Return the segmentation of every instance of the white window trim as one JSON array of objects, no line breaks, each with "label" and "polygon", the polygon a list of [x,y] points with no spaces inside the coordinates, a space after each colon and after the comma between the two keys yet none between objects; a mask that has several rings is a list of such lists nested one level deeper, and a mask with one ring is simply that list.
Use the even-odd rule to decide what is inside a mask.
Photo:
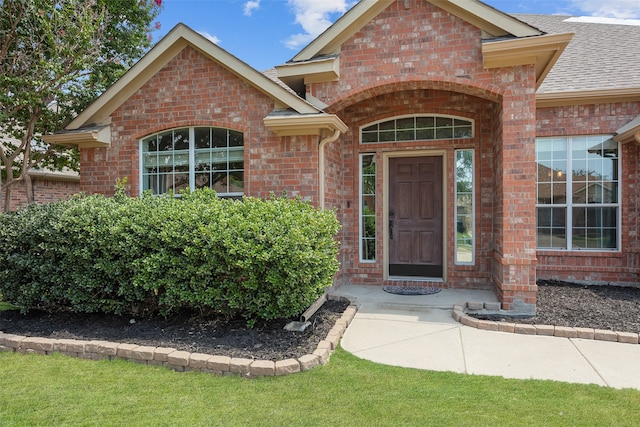
[{"label": "white window trim", "polygon": [[[618,166],[618,170],[617,203],[583,204],[563,203],[565,204],[537,204],[537,176],[536,179],[536,222],[537,224],[537,208],[551,208],[556,207],[565,209],[565,228],[567,232],[566,248],[550,247],[538,247],[536,244],[536,251],[560,252],[564,253],[573,251],[578,252],[622,252],[622,177],[623,177],[621,144],[618,141],[618,156],[617,160]],[[583,248],[573,247],[573,207],[612,207],[617,208],[616,248]],[[568,173],[572,171],[573,163],[573,153],[572,146],[574,137],[594,136],[611,137],[611,135],[572,135],[568,136],[553,136],[536,138],[536,144],[538,139],[557,138],[563,138],[567,140],[567,192],[573,188],[573,173]],[[536,242],[537,240],[537,225],[536,227]]]},{"label": "white window trim", "polygon": [[[238,132],[242,132],[235,129],[216,126],[184,126],[164,130],[145,136],[139,140],[139,149],[138,153],[139,161],[139,194],[142,195],[144,191],[144,168],[143,149],[144,139],[169,131],[174,131],[178,129],[189,129],[189,187],[192,191],[195,190],[195,128],[202,128],[232,130]],[[219,196],[224,197],[237,197],[242,196],[246,193],[242,192],[215,193]],[[243,161],[243,173],[245,181],[243,182],[246,184],[245,166]],[[243,141],[242,151],[244,152],[245,146]],[[180,194],[174,194],[175,197],[180,197]],[[227,146],[227,153],[229,151]]]},{"label": "white window trim", "polygon": [[475,265],[476,255],[476,245],[477,241],[476,234],[476,162],[475,149],[469,148],[467,149],[458,149],[454,150],[454,162],[457,162],[457,153],[460,151],[471,151],[472,155],[472,161],[471,165],[472,169],[472,182],[471,186],[472,190],[472,210],[471,214],[472,220],[472,227],[471,262],[459,262],[457,258],[458,243],[457,234],[457,219],[458,215],[457,194],[457,166],[455,166],[454,207],[454,233],[455,237],[454,246],[454,265]]},{"label": "white window trim", "polygon": [[[363,172],[362,161],[365,156],[371,156],[376,157],[376,153],[361,153],[358,158],[359,160],[359,198],[358,202],[359,206],[358,223],[358,232],[359,262],[373,264],[378,261],[377,250],[378,234],[377,227],[378,229],[377,212],[374,211],[376,218],[376,234],[375,239],[376,245],[376,251],[374,259],[364,259],[363,254],[363,244],[364,240],[363,229],[363,214],[364,210],[363,199]],[[378,165],[376,160],[376,180],[377,182],[378,170]],[[377,204],[378,200],[377,199],[378,195],[375,194]],[[376,193],[378,192],[376,181]]]},{"label": "white window trim", "polygon": [[460,139],[471,139],[475,137],[475,120],[467,117],[443,114],[410,114],[406,115],[401,115],[389,117],[379,120],[367,123],[359,127],[359,144],[366,145],[382,144],[420,141],[421,139],[397,141],[363,142],[363,129],[380,123],[407,118],[432,117],[435,118],[448,118],[466,121],[470,123],[472,133],[470,137],[458,138],[444,138],[428,139],[428,141],[436,141]]}]

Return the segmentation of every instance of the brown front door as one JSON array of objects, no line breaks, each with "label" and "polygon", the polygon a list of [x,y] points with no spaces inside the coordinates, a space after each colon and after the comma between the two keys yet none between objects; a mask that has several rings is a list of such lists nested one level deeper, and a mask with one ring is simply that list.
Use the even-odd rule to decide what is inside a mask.
[{"label": "brown front door", "polygon": [[443,277],[443,209],[442,186],[442,156],[425,156],[427,157],[389,158],[389,276]]}]

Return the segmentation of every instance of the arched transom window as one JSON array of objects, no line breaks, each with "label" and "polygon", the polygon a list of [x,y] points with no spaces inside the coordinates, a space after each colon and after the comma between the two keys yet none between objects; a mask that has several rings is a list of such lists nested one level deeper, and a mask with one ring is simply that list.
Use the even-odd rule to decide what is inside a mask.
[{"label": "arched transom window", "polygon": [[386,120],[367,125],[361,128],[361,143],[390,142],[428,140],[471,138],[473,137],[473,121],[468,119],[452,116],[430,115],[423,116],[399,117],[390,120]]},{"label": "arched transom window", "polygon": [[195,189],[208,187],[213,189],[221,196],[238,196],[244,193],[244,141],[242,132],[224,128],[206,127],[191,127],[174,129],[148,136],[141,141],[141,191],[149,190],[156,195],[172,192],[176,194],[187,188]]}]

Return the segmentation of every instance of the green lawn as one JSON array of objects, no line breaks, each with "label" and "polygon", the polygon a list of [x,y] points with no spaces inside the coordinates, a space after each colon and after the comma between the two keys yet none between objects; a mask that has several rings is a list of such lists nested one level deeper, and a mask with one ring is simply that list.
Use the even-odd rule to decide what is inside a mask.
[{"label": "green lawn", "polygon": [[378,365],[359,359],[339,349],[327,365],[308,372],[282,377],[251,380],[234,377],[221,377],[198,373],[177,373],[163,368],[142,366],[129,362],[89,361],[57,355],[47,356],[0,353],[0,426],[83,425],[109,426],[132,425],[202,426],[220,425],[254,426],[265,425],[290,426],[397,426],[401,425],[468,426],[566,426],[570,425],[589,426],[636,426],[640,415],[640,391],[530,380],[526,381],[415,370]]}]

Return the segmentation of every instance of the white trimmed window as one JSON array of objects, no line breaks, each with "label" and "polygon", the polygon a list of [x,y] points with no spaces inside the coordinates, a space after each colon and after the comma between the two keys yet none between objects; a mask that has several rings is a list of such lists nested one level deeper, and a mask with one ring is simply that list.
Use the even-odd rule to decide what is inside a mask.
[{"label": "white trimmed window", "polygon": [[462,149],[460,150],[455,150],[456,168],[456,204],[455,208],[456,226],[455,263],[459,265],[469,265],[474,264],[475,255],[474,234],[474,213],[475,209],[474,182],[474,150],[470,149]]},{"label": "white trimmed window", "polygon": [[536,139],[537,187],[537,245],[538,249],[577,250],[619,250],[620,228],[620,191],[619,180],[620,160],[618,143],[606,136],[589,136],[542,138]]},{"label": "white trimmed window", "polygon": [[244,142],[242,133],[231,129],[208,127],[189,127],[169,130],[146,137],[141,142],[141,191],[150,191],[154,194],[178,193],[185,189],[211,188],[222,196],[242,196],[244,191]]},{"label": "white trimmed window", "polygon": [[360,154],[360,243],[360,260],[364,262],[376,261],[376,181],[377,177],[376,164],[376,154]]},{"label": "white trimmed window", "polygon": [[361,129],[361,143],[367,143],[431,140],[469,138],[473,138],[473,121],[468,119],[454,116],[430,115],[426,116],[419,116],[399,117],[392,119],[388,119],[368,125]]}]

